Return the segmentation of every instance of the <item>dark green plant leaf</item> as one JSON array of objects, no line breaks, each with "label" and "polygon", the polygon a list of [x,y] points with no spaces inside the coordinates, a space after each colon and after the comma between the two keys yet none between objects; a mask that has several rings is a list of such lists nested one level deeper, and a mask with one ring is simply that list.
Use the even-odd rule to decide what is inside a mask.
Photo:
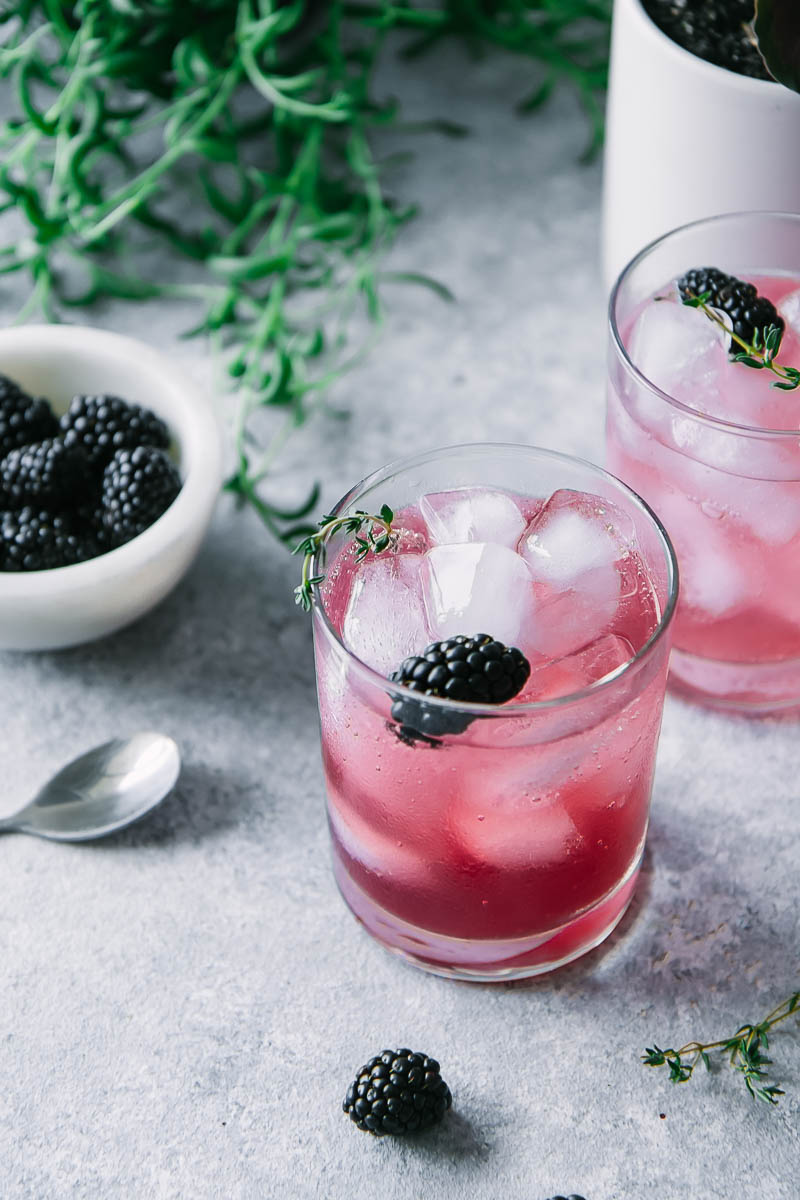
[{"label": "dark green plant leaf", "polygon": [[754,28],[760,51],[770,72],[778,81],[796,92],[800,92],[800,3],[796,0],[757,0]]},{"label": "dark green plant leaf", "polygon": [[442,282],[420,272],[408,271],[382,271],[378,277],[381,282],[391,282],[408,283],[427,288],[445,302],[450,303],[455,302],[455,297],[452,291]]}]

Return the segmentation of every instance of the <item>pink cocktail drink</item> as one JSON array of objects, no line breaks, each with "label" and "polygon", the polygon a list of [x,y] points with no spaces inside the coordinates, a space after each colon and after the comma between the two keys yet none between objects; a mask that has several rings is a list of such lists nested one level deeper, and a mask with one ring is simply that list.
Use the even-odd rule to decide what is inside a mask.
[{"label": "pink cocktail drink", "polygon": [[[662,706],[675,585],[671,549],[661,529],[638,499],[597,467],[525,447],[465,447],[431,454],[379,473],[347,497],[338,510],[394,508],[391,548],[358,562],[346,538],[331,548],[314,621],[323,752],[336,879],[350,908],[382,943],[428,969],[467,978],[507,978],[533,974],[568,961],[600,942],[619,920],[631,897],[643,849]],[[387,677],[430,645],[480,633],[521,650],[532,670],[520,692],[505,704],[459,702],[414,691]]]},{"label": "pink cocktail drink", "polygon": [[[800,700],[800,390],[773,386],[786,381],[783,368],[800,368],[800,216],[745,214],[696,223],[662,239],[627,267],[612,297],[607,430],[609,467],[649,502],[664,522],[675,545],[681,570],[681,598],[675,625],[672,673],[678,687],[707,702],[759,712],[794,707]],[[741,333],[775,316],[782,336],[775,360],[778,370],[754,369],[732,358],[742,347],[702,309],[684,305],[677,283],[692,267],[710,263],[751,286],[772,308],[757,307],[755,322],[747,322],[748,303],[743,306]],[[730,326],[711,296],[708,306]]]}]

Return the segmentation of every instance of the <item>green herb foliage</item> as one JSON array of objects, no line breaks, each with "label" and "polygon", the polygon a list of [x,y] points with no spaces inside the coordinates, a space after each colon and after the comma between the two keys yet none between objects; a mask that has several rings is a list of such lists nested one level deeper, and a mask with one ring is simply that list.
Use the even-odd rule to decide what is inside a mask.
[{"label": "green herb foliage", "polygon": [[[199,305],[194,333],[207,333],[224,361],[239,404],[234,433],[237,463],[227,489],[255,508],[269,529],[290,544],[312,528],[307,519],[319,498],[316,485],[295,508],[268,498],[268,478],[288,437],[324,404],[325,390],[368,346],[346,344],[354,311],[381,318],[383,284],[392,278],[431,285],[444,298],[448,290],[421,274],[391,274],[382,268],[382,255],[412,211],[386,196],[383,167],[371,144],[376,129],[400,122],[397,104],[374,99],[373,76],[388,34],[405,32],[404,53],[416,54],[445,38],[458,39],[474,50],[493,45],[531,58],[539,64],[537,86],[520,107],[533,110],[564,79],[576,87],[591,119],[593,147],[601,136],[600,98],[606,75],[610,0],[361,0],[16,0],[0,0],[0,74],[14,91],[16,112],[0,123],[0,213],[15,212],[22,224],[0,248],[0,273],[25,272],[32,286],[20,319],[37,314],[56,320],[68,309],[106,298],[139,302],[155,296],[191,299]],[[142,245],[167,247],[165,278],[151,278],[135,266]],[[278,410],[265,443],[258,410]],[[430,122],[441,133],[464,133],[454,122]]]},{"label": "green herb foliage", "polygon": [[698,297],[689,291],[681,298],[684,305],[702,310],[708,318],[721,327],[741,349],[732,356],[732,361],[754,369],[767,370],[778,377],[772,383],[773,387],[781,390],[792,391],[800,387],[800,369],[780,364],[776,360],[782,338],[782,330],[777,326],[771,324],[763,330],[756,329],[752,343],[748,343],[731,330],[718,312],[709,306],[708,302],[711,298],[711,293],[707,292]]},{"label": "green herb foliage", "polygon": [[784,1093],[777,1085],[763,1083],[772,1060],[763,1053],[769,1048],[769,1035],[774,1026],[796,1013],[800,1016],[800,992],[796,992],[771,1011],[758,1025],[744,1024],[730,1037],[709,1043],[691,1042],[678,1049],[662,1049],[655,1045],[647,1048],[642,1058],[645,1065],[653,1067],[667,1067],[671,1083],[683,1083],[691,1079],[695,1068],[701,1061],[707,1070],[711,1067],[710,1051],[718,1051],[727,1057],[731,1067],[740,1074],[751,1097],[775,1105]]},{"label": "green herb foliage", "polygon": [[306,537],[294,548],[293,553],[299,553],[304,555],[300,586],[295,587],[295,601],[306,611],[310,611],[313,605],[314,588],[324,581],[325,574],[312,575],[313,563],[318,554],[321,560],[326,544],[337,531],[352,534],[355,547],[355,561],[359,562],[371,552],[379,554],[388,549],[392,543],[392,523],[394,516],[392,509],[387,505],[382,505],[379,515],[372,515],[360,510],[340,517],[324,516],[319,523],[318,529]]}]

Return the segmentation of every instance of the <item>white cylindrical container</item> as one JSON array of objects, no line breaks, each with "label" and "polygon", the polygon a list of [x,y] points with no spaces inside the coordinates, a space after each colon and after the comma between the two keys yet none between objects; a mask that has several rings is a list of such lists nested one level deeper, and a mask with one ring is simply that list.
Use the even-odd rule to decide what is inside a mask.
[{"label": "white cylindrical container", "polygon": [[638,0],[615,0],[604,172],[603,261],[604,278],[609,288],[628,261],[648,243],[670,230],[694,220],[726,212],[760,209],[800,213],[800,95],[774,82],[742,76],[702,60],[674,43],[655,25]]}]

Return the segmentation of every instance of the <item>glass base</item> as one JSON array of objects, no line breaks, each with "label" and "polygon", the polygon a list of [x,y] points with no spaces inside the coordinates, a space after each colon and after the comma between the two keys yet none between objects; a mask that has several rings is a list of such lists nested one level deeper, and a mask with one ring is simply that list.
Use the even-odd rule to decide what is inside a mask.
[{"label": "glass base", "polygon": [[732,663],[703,658],[673,646],[670,664],[669,687],[678,694],[707,706],[724,710],[763,715],[800,711],[800,660],[794,658],[780,662],[762,663]]},{"label": "glass base", "polygon": [[605,940],[622,918],[633,897],[641,863],[640,856],[611,894],[575,920],[557,929],[530,937],[502,940],[474,940],[454,938],[424,930],[401,920],[376,904],[352,879],[334,853],[333,867],[336,880],[345,902],[366,930],[388,950],[427,972],[458,980],[477,982],[504,982],[526,978],[554,970],[569,963],[593,949]]}]

